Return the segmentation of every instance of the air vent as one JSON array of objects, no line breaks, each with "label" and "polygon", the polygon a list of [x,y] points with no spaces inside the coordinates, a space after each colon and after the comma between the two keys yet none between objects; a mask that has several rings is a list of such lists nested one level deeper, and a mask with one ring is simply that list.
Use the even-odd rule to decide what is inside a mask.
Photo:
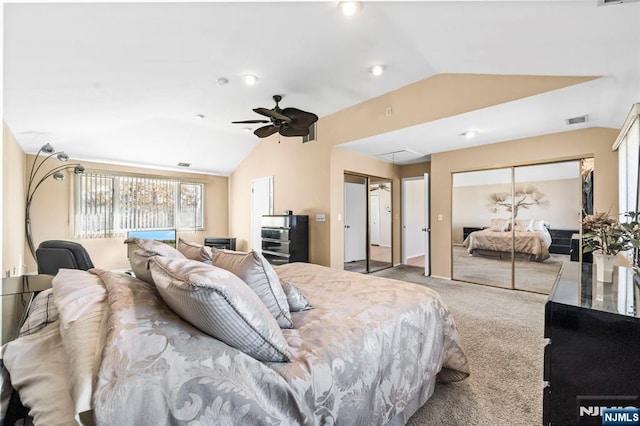
[{"label": "air vent", "polygon": [[305,143],[313,141],[317,140],[316,139],[316,122],[309,127],[309,134],[305,136],[303,136],[302,142]]},{"label": "air vent", "polygon": [[187,168],[190,167],[191,163],[181,162],[179,162],[178,165],[179,167],[183,167]]},{"label": "air vent", "polygon": [[612,5],[617,4],[625,3],[634,2],[640,1],[640,0],[598,0],[597,2],[598,6]]},{"label": "air vent", "polygon": [[588,121],[588,115],[582,115],[584,116],[580,116],[569,118],[565,120],[567,125],[572,125],[584,123]]}]

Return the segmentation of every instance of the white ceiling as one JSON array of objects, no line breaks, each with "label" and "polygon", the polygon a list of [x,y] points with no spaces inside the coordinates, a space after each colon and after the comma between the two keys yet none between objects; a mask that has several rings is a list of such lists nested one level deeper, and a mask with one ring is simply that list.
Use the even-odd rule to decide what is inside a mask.
[{"label": "white ceiling", "polygon": [[[47,141],[73,158],[174,169],[179,161],[192,163],[192,171],[229,175],[260,140],[230,121],[261,118],[251,108],[273,106],[272,95],[283,94],[282,107],[291,106],[316,113],[321,117],[439,73],[478,73],[538,75],[602,75],[598,80],[342,145],[369,156],[408,149],[425,155],[446,150],[590,126],[620,127],[633,103],[640,101],[640,3],[598,6],[597,0],[568,1],[367,2],[358,17],[346,18],[337,13],[337,2],[89,3],[4,3],[4,118],[25,151],[33,154]],[[588,113],[588,123],[567,128],[564,119]],[[383,62],[388,70],[379,78],[368,74],[368,67]],[[245,87],[240,78],[245,73],[256,74],[260,80],[254,87]],[[469,141],[458,134],[473,127],[480,136]],[[215,84],[220,76],[230,80],[226,87]],[[206,117],[196,121],[196,113]]]}]

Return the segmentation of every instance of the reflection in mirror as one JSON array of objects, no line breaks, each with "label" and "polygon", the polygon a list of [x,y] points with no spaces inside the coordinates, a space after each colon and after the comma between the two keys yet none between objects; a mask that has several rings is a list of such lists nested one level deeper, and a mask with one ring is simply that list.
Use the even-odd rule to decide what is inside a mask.
[{"label": "reflection in mirror", "polygon": [[367,272],[367,188],[366,177],[344,174],[344,269],[349,271],[358,272]]},{"label": "reflection in mirror", "polygon": [[453,176],[452,200],[452,277],[457,280],[508,288],[512,288],[512,252],[511,219],[514,199],[512,195],[512,168],[456,173]]},{"label": "reflection in mirror", "polygon": [[391,181],[372,178],[369,179],[369,252],[368,273],[393,266],[392,261],[392,217],[391,200],[392,188]]},{"label": "reflection in mirror", "polygon": [[583,207],[582,193],[581,164],[580,160],[554,163],[516,167],[514,169],[515,204],[520,207],[514,210],[514,285],[516,289],[548,294],[551,290],[563,263],[571,261],[572,243],[577,254],[578,250],[581,219],[581,211]]}]

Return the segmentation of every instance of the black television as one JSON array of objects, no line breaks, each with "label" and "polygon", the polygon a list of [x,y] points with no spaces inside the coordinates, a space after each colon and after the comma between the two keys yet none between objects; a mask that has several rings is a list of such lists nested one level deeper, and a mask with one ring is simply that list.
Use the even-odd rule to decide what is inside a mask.
[{"label": "black television", "polygon": [[127,238],[133,238],[135,237],[145,239],[155,240],[160,241],[169,245],[175,248],[176,246],[176,229],[171,229],[169,230],[142,230],[128,231]]}]

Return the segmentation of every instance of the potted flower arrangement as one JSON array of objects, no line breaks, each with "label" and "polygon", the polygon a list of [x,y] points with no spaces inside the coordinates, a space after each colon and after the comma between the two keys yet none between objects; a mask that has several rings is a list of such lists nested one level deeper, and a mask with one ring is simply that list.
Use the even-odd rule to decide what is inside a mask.
[{"label": "potted flower arrangement", "polygon": [[621,252],[627,251],[638,246],[638,241],[634,234],[633,230],[638,228],[637,223],[621,223],[608,213],[595,213],[584,217],[582,222],[583,228],[583,253],[592,253],[596,265],[597,281],[611,282],[613,274],[613,266],[616,255]]}]

